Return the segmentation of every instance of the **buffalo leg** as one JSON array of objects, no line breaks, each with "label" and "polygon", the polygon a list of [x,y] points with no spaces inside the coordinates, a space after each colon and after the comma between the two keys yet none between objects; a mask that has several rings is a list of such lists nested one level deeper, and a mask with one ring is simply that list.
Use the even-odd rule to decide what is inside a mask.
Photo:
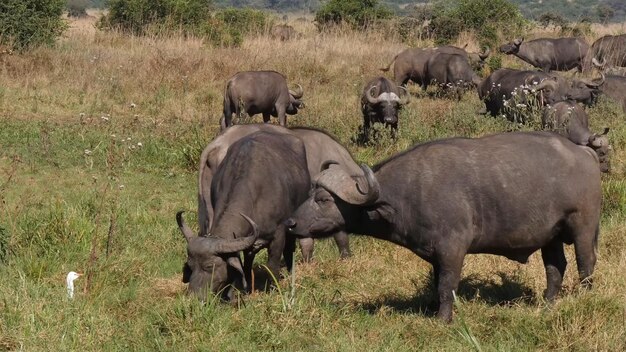
[{"label": "buffalo leg", "polygon": [[299,241],[301,249],[301,252],[303,259],[304,262],[310,262],[312,259],[314,248],[314,239],[312,238],[300,238]]},{"label": "buffalo leg", "polygon": [[446,258],[440,258],[438,265],[436,267],[438,272],[437,277],[438,285],[437,290],[439,301],[439,310],[437,314],[438,318],[446,322],[450,322],[452,320],[454,296],[453,295],[453,291],[457,292],[464,256],[462,255],[446,254]]},{"label": "buffalo leg", "polygon": [[347,233],[343,231],[338,231],[340,232],[336,232],[333,236],[336,244],[338,248],[340,254],[340,258],[343,259],[349,258],[351,256],[351,252],[349,246],[349,240],[348,235]]},{"label": "buffalo leg", "polygon": [[283,256],[287,270],[291,273],[292,271],[294,254],[296,245],[296,240],[295,236],[289,236],[285,234],[285,243],[283,251]]},{"label": "buffalo leg", "polygon": [[270,271],[277,281],[280,279],[280,261],[285,245],[285,228],[281,224],[274,233],[274,237],[268,247],[268,267]]},{"label": "buffalo leg", "polygon": [[284,126],[282,127],[287,127],[286,116],[286,107],[284,106],[276,106],[276,110],[279,121],[279,125]]},{"label": "buffalo leg", "polygon": [[585,287],[590,288],[592,283],[591,276],[593,273],[596,261],[596,255],[595,251],[596,247],[596,243],[599,231],[598,227],[592,228],[588,225],[586,226],[582,224],[577,227],[572,227],[572,233],[574,241],[575,251],[578,271],[581,284]]},{"label": "buffalo leg", "polygon": [[562,282],[566,268],[567,262],[564,254],[563,243],[557,239],[554,240],[541,249],[542,253],[542,257],[546,273],[547,283],[547,287],[543,297],[548,301],[553,301],[561,288]]},{"label": "buffalo leg", "polygon": [[265,112],[261,115],[263,115],[263,122],[265,123],[269,123],[270,121],[270,115],[271,117],[270,113],[265,113]]}]

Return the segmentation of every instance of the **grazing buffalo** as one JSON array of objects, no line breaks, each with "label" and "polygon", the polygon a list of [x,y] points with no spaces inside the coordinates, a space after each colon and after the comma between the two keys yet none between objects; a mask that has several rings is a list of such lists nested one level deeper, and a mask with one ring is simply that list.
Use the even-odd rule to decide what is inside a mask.
[{"label": "grazing buffalo", "polygon": [[598,156],[600,164],[600,170],[603,172],[609,172],[610,166],[608,158],[610,147],[608,139],[606,135],[610,129],[606,128],[602,134],[594,134],[589,129],[588,116],[584,109],[577,103],[572,101],[562,101],[545,108],[542,118],[542,122],[543,128],[554,131],[567,138],[576,144],[592,148]]},{"label": "grazing buffalo", "polygon": [[270,35],[272,39],[277,39],[281,41],[286,41],[296,39],[299,35],[293,27],[289,25],[285,24],[280,24],[272,27],[270,31]]},{"label": "grazing buffalo", "polygon": [[222,128],[229,127],[232,125],[232,114],[235,113],[239,117],[242,111],[251,116],[261,113],[265,123],[269,122],[271,116],[278,117],[280,126],[287,126],[286,114],[295,115],[303,105],[301,99],[303,95],[302,87],[298,85],[298,90],[293,91],[288,88],[286,78],[280,73],[273,71],[247,71],[237,73],[227,81],[224,96]]},{"label": "grazing buffalo", "polygon": [[[353,160],[349,152],[337,141],[323,131],[307,128],[296,128],[288,129],[280,126],[268,124],[247,124],[243,125],[236,125],[225,130],[206,146],[200,157],[198,184],[198,210],[199,232],[201,236],[206,235],[211,227],[214,213],[211,203],[211,186],[215,171],[224,159],[229,148],[240,139],[259,131],[293,135],[301,139],[305,147],[307,163],[309,174],[312,180],[319,173],[324,163],[328,160],[333,160],[351,175],[362,175],[362,171]],[[350,256],[349,242],[346,232],[337,232],[334,237],[342,259]],[[312,258],[313,248],[313,241],[309,239],[300,242],[304,260],[308,261]]]},{"label": "grazing buffalo", "polygon": [[[602,85],[604,81],[584,80],[578,80],[571,82],[560,76],[538,71],[522,71],[504,68],[497,70],[481,82],[478,87],[479,98],[485,102],[487,112],[494,116],[506,111],[508,107],[527,103],[528,94],[537,94],[539,106],[552,105],[558,101],[569,100],[574,100],[585,103],[590,105],[592,98],[592,92]],[[512,115],[507,115],[508,119],[513,119]]]},{"label": "grazing buffalo", "polygon": [[[574,81],[572,84],[572,89],[567,99],[572,99],[590,105],[594,103],[599,95],[604,95],[609,99],[621,105],[624,112],[626,112],[626,77],[619,75],[606,75],[602,74],[602,78],[588,81]],[[585,89],[585,87],[590,87],[593,89]]]},{"label": "grazing buffalo", "polygon": [[584,59],[589,49],[589,45],[582,38],[569,37],[567,38],[542,38],[529,41],[525,41],[521,38],[516,39],[509,43],[505,44],[500,47],[500,51],[508,55],[514,55],[535,67],[539,68],[545,72],[556,71],[568,71],[574,68],[578,68],[579,72],[582,72]]},{"label": "grazing buffalo", "polygon": [[382,71],[387,72],[395,61],[394,70],[394,79],[397,85],[405,86],[410,81],[422,86],[425,80],[424,71],[424,67],[431,56],[437,53],[457,54],[466,57],[473,69],[478,70],[482,69],[485,60],[489,55],[489,51],[488,47],[483,53],[468,53],[462,48],[451,46],[444,46],[435,48],[409,48],[396,55],[386,68],[381,68]]},{"label": "grazing buffalo", "polygon": [[[248,290],[247,284],[251,283],[252,265],[256,253],[263,247],[268,247],[268,266],[274,277],[279,278],[280,260],[282,254],[290,271],[296,239],[286,237],[283,223],[306,198],[310,187],[310,182],[304,145],[300,139],[292,135],[263,132],[256,132],[240,139],[230,146],[223,161],[218,167],[211,185],[213,189],[211,201],[214,213],[210,229],[206,235],[196,236],[184,223],[181,211],[177,215],[177,222],[187,242],[188,259],[183,269],[183,282],[189,283],[189,290],[203,300],[209,287],[214,293],[221,293],[223,299],[232,299],[234,285],[240,284],[244,290]],[[239,251],[244,251],[244,264],[242,269]]]},{"label": "grazing buffalo", "polygon": [[446,321],[452,318],[453,292],[457,290],[465,255],[477,253],[486,253],[504,256],[525,264],[531,254],[541,249],[547,280],[546,300],[553,300],[560,290],[566,266],[563,244],[574,244],[580,281],[588,286],[595,267],[602,193],[597,155],[589,148],[576,145],[565,138],[549,132],[512,132],[475,139],[457,138],[434,141],[415,146],[375,166],[373,171],[363,164],[368,186],[365,190],[340,169],[329,168],[319,176],[310,197],[285,223],[292,234],[301,237],[324,237],[338,230],[379,238],[405,247],[432,264],[439,301],[438,317]]},{"label": "grazing buffalo", "polygon": [[607,35],[598,39],[592,44],[585,60],[585,69],[591,69],[592,60],[595,59],[599,62],[603,62],[605,65],[621,67],[626,67],[626,34],[619,35]]},{"label": "grazing buffalo", "polygon": [[408,101],[408,94],[404,88],[398,86],[393,82],[385,77],[379,76],[369,81],[364,88],[361,97],[361,108],[364,120],[363,131],[365,138],[369,137],[369,132],[371,125],[378,122],[391,127],[394,137],[397,131],[398,119],[398,114],[401,109]]},{"label": "grazing buffalo", "polygon": [[456,94],[459,100],[463,89],[480,84],[481,80],[479,76],[473,71],[467,59],[463,56],[458,54],[436,53],[429,58],[424,68],[424,78],[422,88],[425,89],[427,85],[435,83],[446,89],[451,88],[456,90]]}]

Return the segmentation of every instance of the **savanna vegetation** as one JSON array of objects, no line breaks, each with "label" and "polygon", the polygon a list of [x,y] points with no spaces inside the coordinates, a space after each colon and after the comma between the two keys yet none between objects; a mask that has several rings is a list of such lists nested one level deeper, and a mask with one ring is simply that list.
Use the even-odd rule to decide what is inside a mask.
[{"label": "savanna vegetation", "polygon": [[[262,31],[243,34],[240,47],[215,45],[194,34],[151,32],[132,34],[122,29],[95,29],[95,16],[70,21],[71,29],[52,46],[42,46],[11,55],[0,54],[0,281],[0,350],[98,350],[333,351],[587,350],[626,351],[626,182],[626,116],[617,104],[604,100],[589,110],[592,130],[611,127],[612,173],[603,176],[604,199],[598,260],[592,291],[579,289],[573,248],[567,247],[568,268],[562,296],[552,306],[541,299],[546,279],[539,252],[525,265],[490,255],[467,256],[452,325],[437,322],[428,306],[432,298],[430,265],[405,249],[369,238],[352,237],[353,258],[341,261],[332,241],[317,241],[314,264],[298,264],[293,275],[281,281],[277,290],[254,293],[234,307],[211,299],[204,305],[186,296],[180,270],[186,257],[185,244],[173,218],[176,210],[189,209],[189,223],[196,206],[197,163],[202,148],[218,133],[224,81],[239,70],[277,70],[304,87],[307,107],[289,121],[291,126],[314,126],[332,133],[351,150],[356,160],[371,165],[418,142],[453,136],[470,136],[532,128],[476,113],[483,107],[475,92],[467,92],[459,102],[411,87],[413,98],[401,114],[398,140],[385,137],[367,146],[355,143],[362,120],[357,100],[363,85],[405,47],[400,33],[379,28],[355,31],[345,25],[320,33],[312,22],[292,21],[302,38],[285,42],[272,40]],[[479,49],[478,33],[464,30],[450,42],[474,50]],[[65,276],[71,269],[85,274],[76,281],[75,299],[66,298]],[[591,25],[587,40],[611,33],[623,33],[625,27]],[[553,28],[527,28],[526,37],[559,35]],[[499,66],[526,67],[514,57],[495,56]],[[265,254],[257,256],[256,274],[262,277]],[[415,46],[433,46],[433,39],[413,38]],[[260,116],[240,122],[260,122]]]}]

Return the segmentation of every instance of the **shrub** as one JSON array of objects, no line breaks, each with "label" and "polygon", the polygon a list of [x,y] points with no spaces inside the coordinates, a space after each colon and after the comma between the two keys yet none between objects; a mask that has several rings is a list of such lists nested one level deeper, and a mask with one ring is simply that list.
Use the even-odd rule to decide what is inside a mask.
[{"label": "shrub", "polygon": [[435,4],[435,14],[431,26],[437,44],[448,44],[453,40],[463,31],[472,31],[476,33],[481,46],[494,47],[498,45],[498,33],[505,33],[510,36],[520,32],[526,24],[518,8],[507,0],[441,0]]},{"label": "shrub", "polygon": [[140,35],[155,31],[170,32],[174,30],[190,33],[210,20],[212,0],[109,0],[108,5],[109,13],[101,18],[100,27],[107,29],[116,29]]},{"label": "shrub", "polygon": [[2,0],[0,3],[0,44],[8,45],[17,50],[22,50],[42,45],[52,45],[55,41],[63,32],[66,29],[67,25],[61,16],[65,7],[65,0]]},{"label": "shrub", "polygon": [[315,19],[319,29],[323,29],[329,26],[346,23],[356,29],[361,29],[366,28],[373,22],[383,19],[387,19],[391,17],[392,13],[390,9],[383,5],[377,0],[330,0],[319,9],[316,13]]},{"label": "shrub", "polygon": [[117,29],[137,35],[154,34],[169,35],[181,33],[201,37],[214,45],[221,46],[237,46],[242,43],[244,35],[261,32],[272,23],[264,12],[257,10],[231,8],[213,12],[211,0],[110,0],[109,5],[109,14],[101,19],[100,27],[106,29]]}]

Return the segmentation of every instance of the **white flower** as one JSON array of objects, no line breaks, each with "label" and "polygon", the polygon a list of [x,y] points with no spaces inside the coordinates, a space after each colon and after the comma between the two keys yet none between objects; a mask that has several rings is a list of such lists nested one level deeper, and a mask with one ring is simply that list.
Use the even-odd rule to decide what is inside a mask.
[{"label": "white flower", "polygon": [[131,102],[130,104],[130,108],[135,108],[136,106],[136,104]]},{"label": "white flower", "polygon": [[85,149],[84,152],[85,155],[89,155],[93,152],[91,150],[87,149]]},{"label": "white flower", "polygon": [[81,118],[85,116],[85,113],[83,112],[82,111],[79,115]]},{"label": "white flower", "polygon": [[119,187],[119,189],[123,189],[126,187],[122,184],[120,184]]},{"label": "white flower", "polygon": [[501,87],[501,84],[499,83],[498,82],[497,87]]},{"label": "white flower", "polygon": [[129,137],[125,140],[130,141],[131,139],[131,137]]},{"label": "white flower", "polygon": [[105,116],[101,116],[101,119],[105,121],[109,121],[109,117]]},{"label": "white flower", "polygon": [[144,145],[140,142],[138,142],[137,145],[138,147],[142,147]]},{"label": "white flower", "polygon": [[522,108],[528,107],[524,104],[519,103],[515,105],[517,106],[515,107]]},{"label": "white flower", "polygon": [[116,135],[115,134],[111,134],[111,135],[112,138],[116,138]]}]

